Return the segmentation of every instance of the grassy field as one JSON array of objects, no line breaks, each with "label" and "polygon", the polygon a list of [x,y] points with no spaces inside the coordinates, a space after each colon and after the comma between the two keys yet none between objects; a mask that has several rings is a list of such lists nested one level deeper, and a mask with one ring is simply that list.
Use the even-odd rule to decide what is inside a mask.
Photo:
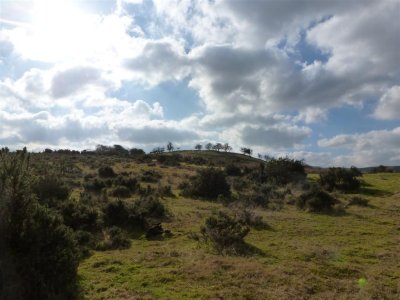
[{"label": "grassy field", "polygon": [[[136,173],[148,168],[155,169],[163,175],[162,183],[170,184],[176,196],[162,200],[168,209],[171,216],[162,226],[172,231],[173,236],[162,240],[148,240],[143,237],[132,240],[132,246],[126,250],[96,252],[80,264],[79,271],[82,299],[399,299],[400,291],[400,173],[365,174],[363,178],[364,184],[359,196],[369,200],[369,207],[349,206],[341,215],[314,214],[300,211],[288,203],[280,210],[255,209],[270,226],[261,230],[252,229],[245,241],[252,246],[254,254],[244,256],[221,256],[192,238],[192,233],[198,233],[205,219],[214,211],[228,209],[219,203],[189,199],[180,196],[176,185],[194,173],[199,166],[184,164],[178,167],[154,166],[121,161],[114,164],[114,170]],[[344,205],[356,194],[336,194]],[[94,168],[84,164],[80,167],[87,173],[94,172]]]}]

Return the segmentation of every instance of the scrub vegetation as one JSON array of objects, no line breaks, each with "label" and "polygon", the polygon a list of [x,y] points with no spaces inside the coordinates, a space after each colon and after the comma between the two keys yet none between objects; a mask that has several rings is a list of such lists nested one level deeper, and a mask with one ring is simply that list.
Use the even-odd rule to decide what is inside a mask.
[{"label": "scrub vegetation", "polygon": [[138,149],[127,150],[120,146],[98,146],[94,152],[58,151],[47,150],[43,153],[28,153],[25,149],[14,153],[2,148],[0,167],[0,299],[319,299],[398,299],[400,292],[400,173],[388,172],[381,168],[364,175],[357,169],[332,168],[314,170],[300,161],[284,158],[255,159],[248,154],[229,153],[230,148],[217,147],[213,150],[175,151],[171,143],[167,153],[158,149],[149,155]]}]

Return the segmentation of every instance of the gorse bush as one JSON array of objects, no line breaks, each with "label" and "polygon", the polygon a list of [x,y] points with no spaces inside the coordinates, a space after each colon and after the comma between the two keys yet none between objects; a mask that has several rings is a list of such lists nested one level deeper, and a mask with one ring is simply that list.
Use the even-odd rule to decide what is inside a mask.
[{"label": "gorse bush", "polygon": [[226,175],[223,171],[213,168],[201,169],[197,174],[191,181],[184,191],[183,190],[184,194],[191,196],[204,198],[215,199],[220,195],[227,197],[229,197],[231,193],[230,191],[230,187],[226,179]]},{"label": "gorse bush", "polygon": [[245,247],[244,237],[249,233],[250,229],[234,218],[225,213],[221,211],[214,215],[213,215],[206,219],[204,226],[201,227],[201,232],[203,239],[207,242],[209,242],[216,251],[221,254],[240,254]]},{"label": "gorse bush", "polygon": [[237,221],[244,225],[245,225],[258,229],[263,229],[269,226],[265,223],[261,215],[256,214],[254,211],[244,208],[240,208],[235,210],[235,217]]},{"label": "gorse bush", "polygon": [[298,208],[312,212],[332,212],[333,208],[336,201],[330,194],[318,187],[313,187],[308,191],[304,193],[297,199],[296,204]]},{"label": "gorse bush", "polygon": [[93,232],[100,228],[100,213],[97,208],[85,204],[80,201],[70,200],[63,203],[60,210],[65,224],[66,225],[74,230],[83,230]]},{"label": "gorse bush", "polygon": [[56,204],[57,200],[64,200],[68,198],[70,190],[60,179],[54,176],[48,175],[49,176],[44,176],[37,179],[32,185],[32,190],[36,195],[40,203],[52,206]]},{"label": "gorse bush", "polygon": [[233,164],[229,164],[225,166],[225,173],[229,176],[240,176],[241,174],[241,169],[237,166]]},{"label": "gorse bush", "polygon": [[122,249],[126,249],[130,247],[131,243],[131,242],[127,235],[121,228],[114,226],[109,228],[103,232],[104,236],[104,237],[102,241],[98,243],[97,248],[99,250],[107,250]]},{"label": "gorse bush", "polygon": [[145,171],[144,171],[141,177],[141,180],[144,182],[154,183],[159,181],[162,177],[161,174],[156,171],[152,170],[147,170]]},{"label": "gorse bush", "polygon": [[29,168],[29,156],[25,148],[17,154],[0,151],[0,266],[6,258],[9,264],[14,266],[1,271],[15,270],[12,275],[5,273],[0,279],[0,295],[0,299],[74,299],[75,293],[76,273],[80,255],[72,230],[63,224],[63,218],[55,211],[41,205],[34,194],[32,188],[32,175]]},{"label": "gorse bush", "polygon": [[117,186],[113,188],[110,193],[113,197],[127,198],[131,195],[131,191],[125,186]]},{"label": "gorse bush", "polygon": [[157,197],[148,196],[150,197],[141,197],[132,203],[128,203],[122,200],[113,201],[107,204],[103,210],[105,223],[109,226],[136,227],[143,229],[147,229],[155,221],[159,221],[166,217],[166,210],[164,206]]},{"label": "gorse bush", "polygon": [[319,180],[321,185],[322,186],[329,191],[336,189],[347,192],[352,191],[356,191],[360,188],[361,184],[360,180],[358,178],[362,176],[362,174],[356,167],[351,167],[350,169],[342,168],[330,168],[326,171],[320,174]]},{"label": "gorse bush", "polygon": [[106,178],[111,178],[116,176],[116,174],[113,169],[112,167],[108,166],[103,166],[98,169],[98,173],[99,177]]},{"label": "gorse bush", "polygon": [[107,186],[106,182],[104,180],[96,178],[92,179],[94,180],[89,180],[86,182],[85,182],[83,186],[84,186],[85,190],[89,191],[98,192],[99,192]]}]

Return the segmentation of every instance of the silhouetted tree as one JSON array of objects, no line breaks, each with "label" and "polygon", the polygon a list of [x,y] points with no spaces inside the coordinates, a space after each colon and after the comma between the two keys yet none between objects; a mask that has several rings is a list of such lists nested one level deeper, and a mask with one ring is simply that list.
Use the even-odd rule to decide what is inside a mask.
[{"label": "silhouetted tree", "polygon": [[133,148],[129,150],[130,155],[143,155],[145,154],[144,150],[136,148]]},{"label": "silhouetted tree", "polygon": [[172,142],[168,142],[167,146],[167,150],[170,152],[174,150],[174,146],[173,146]]},{"label": "silhouetted tree", "polygon": [[226,152],[228,152],[232,150],[232,147],[227,143],[226,142],[223,146],[223,150]]},{"label": "silhouetted tree", "polygon": [[242,153],[246,155],[246,154],[250,156],[252,155],[253,151],[252,149],[244,147],[242,147],[241,150]]},{"label": "silhouetted tree", "polygon": [[163,153],[165,150],[165,148],[163,147],[155,147],[151,152],[151,153],[160,154],[158,153]]},{"label": "silhouetted tree", "polygon": [[196,150],[202,150],[202,147],[204,147],[200,144],[196,144],[195,147]]},{"label": "silhouetted tree", "polygon": [[207,143],[205,147],[207,150],[211,150],[213,147],[212,143]]},{"label": "silhouetted tree", "polygon": [[213,149],[218,151],[219,152],[222,148],[223,150],[223,145],[220,143],[218,143],[214,145],[213,148]]}]

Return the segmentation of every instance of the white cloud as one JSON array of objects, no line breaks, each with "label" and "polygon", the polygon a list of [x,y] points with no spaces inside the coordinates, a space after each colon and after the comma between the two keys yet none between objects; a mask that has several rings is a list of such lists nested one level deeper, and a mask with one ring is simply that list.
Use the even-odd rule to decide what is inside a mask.
[{"label": "white cloud", "polygon": [[124,60],[123,65],[134,74],[133,79],[152,85],[156,85],[161,82],[173,79],[176,80],[180,80],[189,74],[190,69],[186,55],[183,46],[176,41],[169,39],[163,39],[165,40],[147,41],[142,50],[142,52],[135,57]]},{"label": "white cloud", "polygon": [[379,100],[378,104],[374,113],[374,116],[379,119],[393,120],[394,119],[400,119],[400,86],[394,86],[389,89],[386,92]]},{"label": "white cloud", "polygon": [[[379,99],[373,116],[379,119],[398,119],[396,112],[400,110],[399,70],[398,65],[400,44],[398,18],[399,5],[397,0],[377,1],[316,1],[312,0],[220,1],[154,1],[154,5],[134,0],[118,0],[114,12],[97,15],[80,11],[71,4],[39,10],[32,24],[26,23],[34,9],[25,10],[24,17],[9,23],[0,30],[0,60],[11,59],[20,62],[45,62],[51,65],[47,69],[29,68],[18,79],[4,78],[0,80],[1,110],[4,122],[0,126],[2,141],[42,143],[64,144],[68,142],[85,145],[94,139],[108,143],[122,141],[156,144],[167,139],[187,143],[197,139],[229,142],[236,147],[251,145],[257,151],[291,151],[297,155],[303,154],[318,162],[329,154],[313,154],[299,150],[301,144],[312,134],[311,129],[300,124],[316,123],[327,119],[329,109],[346,104],[363,104],[366,99]],[[122,99],[117,90],[132,83],[152,88],[165,81],[188,79],[200,98],[205,110],[181,121],[165,120],[162,105],[152,99]],[[365,153],[373,150],[383,156],[383,150],[368,144],[367,134],[354,135],[342,135],[318,141],[321,147],[340,147]],[[389,144],[388,157],[397,157],[392,143],[396,133],[392,131],[379,131],[380,139],[372,132],[368,133],[368,138]],[[300,54],[304,43],[325,55],[325,60],[306,61]],[[131,12],[142,4],[148,11],[138,16]],[[345,162],[350,156],[342,156],[337,162]],[[24,121],[17,122],[19,116],[24,116]],[[70,134],[76,130],[76,138]]]},{"label": "white cloud", "polygon": [[352,153],[348,155],[342,155],[335,159],[336,164],[364,166],[381,164],[396,165],[400,164],[399,154],[400,144],[400,127],[397,127],[391,130],[376,130],[365,133],[349,135],[349,134],[338,135],[328,139],[322,139],[318,142],[319,146],[327,148],[341,148],[349,150]]}]

